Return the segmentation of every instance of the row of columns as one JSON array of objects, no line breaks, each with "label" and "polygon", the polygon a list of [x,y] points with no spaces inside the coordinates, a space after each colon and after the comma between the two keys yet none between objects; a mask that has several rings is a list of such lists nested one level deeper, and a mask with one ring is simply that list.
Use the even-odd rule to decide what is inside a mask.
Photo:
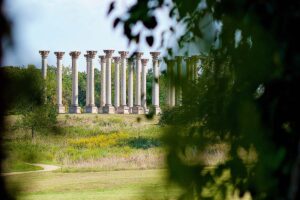
[{"label": "row of columns", "polygon": [[[127,59],[128,52],[124,51],[119,51],[120,56],[112,57],[114,50],[104,50],[105,56],[103,55],[99,56],[101,68],[101,90],[100,105],[99,109],[95,106],[94,91],[94,59],[97,53],[96,51],[88,51],[85,55],[87,63],[87,80],[86,103],[85,111],[88,113],[106,113],[110,114],[114,113],[127,114],[131,113],[136,114],[144,114],[148,112],[148,109],[146,103],[146,80],[148,59],[142,59],[143,53],[138,51],[135,55],[135,61],[132,59]],[[78,51],[73,51],[69,53],[72,59],[72,102],[69,108],[69,113],[80,113],[81,109],[78,104],[78,70],[77,61],[81,53]],[[159,105],[159,62],[158,57],[161,53],[157,52],[150,52],[152,58],[153,72],[154,72],[152,89],[152,101],[154,114],[159,114],[161,111]],[[57,97],[58,113],[66,113],[65,108],[62,103],[62,59],[65,53],[63,52],[54,52],[57,58]],[[47,63],[47,58],[49,54],[49,51],[40,51],[42,58],[42,74],[44,79],[46,79]],[[111,68],[112,60],[115,65],[114,84],[115,92],[114,99],[114,103],[113,105],[111,96],[112,92],[111,83]],[[126,101],[126,68],[128,65],[128,104]],[[136,70],[135,97],[133,102],[134,63],[136,66]]]},{"label": "row of columns", "polygon": [[185,80],[183,78],[183,66],[182,64],[184,56],[177,56],[173,59],[166,60],[167,68],[168,85],[167,98],[167,105],[171,107],[176,106],[180,106],[182,103],[182,91],[183,81],[188,81],[190,83],[196,82],[198,78],[200,66],[199,63],[200,59],[199,56],[195,55],[194,56],[188,57],[184,59],[186,63],[186,69]]}]

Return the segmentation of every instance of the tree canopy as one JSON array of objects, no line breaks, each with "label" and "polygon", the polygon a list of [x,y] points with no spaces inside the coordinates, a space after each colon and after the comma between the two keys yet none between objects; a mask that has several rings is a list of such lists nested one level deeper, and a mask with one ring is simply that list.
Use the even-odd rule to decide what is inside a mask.
[{"label": "tree canopy", "polygon": [[[300,161],[299,113],[300,109],[299,98],[297,94],[300,77],[299,31],[296,26],[299,22],[300,4],[296,1],[273,0],[269,1],[239,1],[235,0],[219,1],[208,0],[204,1],[156,0],[137,0],[123,13],[115,18],[113,27],[122,26],[124,35],[133,43],[138,43],[144,38],[151,47],[155,40],[154,31],[157,27],[160,20],[156,15],[156,11],[162,8],[169,11],[169,18],[176,22],[165,28],[162,35],[167,33],[176,38],[177,31],[176,26],[181,25],[185,28],[173,46],[177,46],[188,54],[189,49],[187,45],[191,43],[198,47],[198,52],[207,55],[203,59],[202,72],[198,80],[187,83],[183,97],[183,106],[166,112],[162,118],[169,126],[166,132],[165,141],[168,146],[168,153],[167,160],[170,180],[180,185],[184,190],[181,197],[185,199],[225,199],[237,189],[242,196],[247,190],[254,199],[299,199]],[[212,170],[207,170],[206,166],[198,157],[199,153],[210,146],[221,142],[228,145],[228,155],[225,161],[216,165]],[[209,24],[217,24],[221,26],[220,31],[214,31],[210,32],[206,29]],[[113,0],[107,14],[113,13],[117,3]],[[200,41],[206,42],[209,46],[204,53],[200,46]],[[167,51],[169,56],[173,56],[177,50],[170,47]],[[144,28],[137,32],[134,28],[142,23]],[[164,36],[161,40],[162,47],[167,42]]]}]

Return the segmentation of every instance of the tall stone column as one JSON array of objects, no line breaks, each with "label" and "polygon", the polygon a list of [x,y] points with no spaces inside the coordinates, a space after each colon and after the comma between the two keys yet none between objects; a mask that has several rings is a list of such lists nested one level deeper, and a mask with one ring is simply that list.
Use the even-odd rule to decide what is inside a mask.
[{"label": "tall stone column", "polygon": [[47,58],[50,52],[51,51],[42,50],[40,51],[39,52],[42,58],[42,64],[41,71],[43,79],[46,79],[47,75],[47,67],[48,63],[47,62]]},{"label": "tall stone column", "polygon": [[141,58],[143,54],[142,52],[137,52],[135,53],[136,63],[136,83],[135,101],[133,109],[133,114],[144,114],[144,110],[141,106],[141,67],[142,63],[141,62]]},{"label": "tall stone column", "polygon": [[87,51],[87,55],[89,62],[89,68],[88,85],[89,93],[88,91],[89,99],[88,97],[89,101],[88,106],[86,108],[86,113],[98,113],[98,109],[95,105],[94,84],[94,60],[95,56],[97,53],[97,51]]},{"label": "tall stone column", "polygon": [[128,74],[129,74],[128,77],[128,102],[129,112],[132,113],[133,109],[133,85],[134,77],[133,79],[134,73],[134,62],[132,58],[129,58],[128,61],[128,67],[129,65]]},{"label": "tall stone column", "polygon": [[142,75],[141,80],[142,78],[141,89],[141,98],[142,96],[141,104],[142,108],[143,106],[144,112],[145,113],[147,114],[149,110],[148,111],[147,105],[147,101],[146,103],[147,97],[147,78],[146,80],[147,76],[147,64],[149,60],[150,59],[141,59],[142,65]]},{"label": "tall stone column", "polygon": [[69,111],[71,113],[81,113],[81,109],[78,104],[78,75],[77,60],[81,53],[82,52],[77,51],[73,51],[69,53],[72,58],[72,104]]},{"label": "tall stone column", "polygon": [[198,79],[198,60],[199,60],[197,55],[192,55],[190,59],[191,59],[191,67],[192,73],[191,71],[192,80],[195,81]]},{"label": "tall stone column", "polygon": [[121,57],[121,83],[120,87],[121,89],[121,104],[119,108],[118,109],[118,113],[123,114],[129,114],[129,108],[126,103],[126,72],[127,58],[128,52],[126,51],[119,51],[119,53]]},{"label": "tall stone column", "polygon": [[105,67],[106,60],[105,56],[99,56],[101,68],[101,78],[100,76],[101,82],[101,89],[100,94],[101,92],[100,99],[100,107],[98,111],[99,113],[103,113],[103,108],[105,107],[106,101],[106,65]]},{"label": "tall stone column", "polygon": [[179,106],[180,106],[182,102],[182,83],[183,85],[182,78],[182,61],[183,57],[181,56],[176,56],[175,59],[176,57],[177,72],[176,85],[175,83],[176,89],[176,104],[174,105]]},{"label": "tall stone column", "polygon": [[56,73],[57,77],[57,99],[58,113],[61,114],[65,113],[65,107],[63,106],[62,99],[62,59],[65,53],[66,52],[54,52],[55,56],[56,54],[57,62],[57,69]]},{"label": "tall stone column", "polygon": [[104,52],[106,55],[106,104],[104,108],[104,113],[111,114],[115,113],[115,109],[112,105],[111,96],[111,67],[112,55],[114,52],[114,50],[104,50]]},{"label": "tall stone column", "polygon": [[185,59],[186,65],[186,79],[188,82],[192,80],[192,76],[191,71],[192,71],[191,68],[192,70],[191,63],[192,65],[191,58],[190,57],[186,57]]},{"label": "tall stone column", "polygon": [[167,104],[171,107],[175,106],[175,72],[175,60],[168,60],[167,63],[167,67],[168,83],[168,93]]},{"label": "tall stone column", "polygon": [[193,61],[193,80],[197,81],[198,77],[198,70],[199,60],[199,56],[195,55],[193,57],[192,55]]},{"label": "tall stone column", "polygon": [[153,111],[156,115],[161,113],[161,110],[159,104],[159,62],[158,57],[160,54],[160,52],[150,52],[151,56],[152,54],[153,71],[153,75],[152,90],[152,99]]},{"label": "tall stone column", "polygon": [[90,83],[89,84],[90,78],[89,79],[90,73],[90,63],[88,54],[85,54],[84,56],[86,59],[86,66],[87,64],[86,69],[86,110],[89,105],[90,101],[89,97],[90,97],[89,91],[90,91],[89,87]]},{"label": "tall stone column", "polygon": [[120,105],[120,69],[119,71],[120,65],[120,57],[113,57],[114,62],[115,66],[115,71],[114,88],[114,106],[116,110],[117,112],[117,110]]}]

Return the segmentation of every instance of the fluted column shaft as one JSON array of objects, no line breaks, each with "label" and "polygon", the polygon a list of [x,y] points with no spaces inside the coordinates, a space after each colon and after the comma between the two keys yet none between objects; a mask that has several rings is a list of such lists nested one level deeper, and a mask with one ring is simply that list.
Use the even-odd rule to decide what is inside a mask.
[{"label": "fluted column shaft", "polygon": [[120,74],[119,70],[120,64],[120,57],[113,57],[113,58],[115,65],[115,72],[114,93],[114,107],[117,109],[120,105]]},{"label": "fluted column shaft", "polygon": [[173,60],[171,60],[170,67],[171,67],[170,71],[171,73],[171,77],[170,77],[171,79],[170,84],[171,82],[170,89],[170,93],[171,91],[170,98],[170,106],[175,106],[176,96],[175,79],[175,61]]},{"label": "fluted column shaft", "polygon": [[136,54],[136,88],[135,92],[136,90],[135,97],[135,106],[141,106],[141,68],[142,64],[141,62],[141,58],[143,54],[144,53],[138,52]]},{"label": "fluted column shaft", "polygon": [[126,57],[128,53],[129,52],[123,51],[119,51],[119,53],[121,57],[121,106],[125,106],[127,105],[126,102],[126,67],[127,63],[126,61]]},{"label": "fluted column shaft", "polygon": [[105,110],[104,108],[105,113],[115,113],[115,110],[113,106],[112,108],[111,93],[111,67],[112,55],[114,51],[115,50],[104,50],[104,52],[106,55],[106,101]]},{"label": "fluted column shaft", "polygon": [[101,92],[100,103],[100,107],[104,107],[106,103],[106,71],[105,60],[105,56],[99,56],[100,60],[101,68]]},{"label": "fluted column shaft", "polygon": [[146,78],[147,74],[147,67],[148,59],[143,59],[141,60],[142,62],[142,79],[141,77],[142,81],[141,86],[142,100],[141,104],[142,106],[145,110],[146,112],[147,106],[146,100],[147,96],[147,88],[146,86],[147,82]]},{"label": "fluted column shaft", "polygon": [[129,59],[129,63],[128,78],[128,105],[131,109],[133,106],[133,84],[134,78],[133,80],[134,72],[134,67],[133,63],[134,64],[132,59]]},{"label": "fluted column shaft", "polygon": [[84,56],[86,59],[86,66],[87,64],[86,69],[86,105],[87,107],[90,103],[90,98],[89,100],[90,94],[89,95],[90,90],[89,88],[90,84],[90,77],[89,79],[90,73],[90,63],[89,58],[87,54],[84,55]]},{"label": "fluted column shaft", "polygon": [[62,105],[62,58],[57,58],[57,103],[58,105]]},{"label": "fluted column shaft", "polygon": [[175,106],[175,75],[174,71],[175,65],[175,61],[173,60],[167,60],[167,72],[168,82],[167,105],[171,106]]},{"label": "fluted column shaft", "polygon": [[158,62],[159,64],[158,60],[153,60],[153,77],[154,75],[153,84],[153,100],[152,104],[155,106],[159,106],[159,69]]},{"label": "fluted column shaft", "polygon": [[72,93],[72,105],[74,106],[78,106],[78,75],[77,62],[77,58],[73,57],[72,58],[72,90],[73,88]]},{"label": "fluted column shaft", "polygon": [[159,62],[158,57],[160,54],[160,52],[150,52],[150,53],[152,56],[153,63],[152,61],[153,67],[153,74],[152,91],[152,104],[154,108],[154,114],[159,114],[161,112],[159,106]]},{"label": "fluted column shaft", "polygon": [[176,94],[176,106],[181,105],[182,99],[182,83],[183,85],[182,80],[182,58],[184,57],[180,56],[176,56],[177,72]]},{"label": "fluted column shaft", "polygon": [[65,53],[66,52],[54,52],[57,58],[57,73],[56,71],[57,79],[57,99],[58,113],[65,113],[65,109],[62,102],[62,59]]},{"label": "fluted column shaft", "polygon": [[[62,105],[62,58],[64,54],[64,52],[55,52],[57,57],[57,105]],[[57,53],[61,53],[60,55]]]},{"label": "fluted column shaft", "polygon": [[80,107],[78,105],[78,75],[77,60],[80,54],[80,52],[78,51],[74,51],[69,53],[72,58],[72,105],[70,111],[70,112],[75,113],[80,113]]},{"label": "fluted column shaft", "polygon": [[194,55],[193,58],[193,66],[194,64],[193,69],[194,72],[193,73],[193,80],[197,80],[198,78],[198,71],[199,57],[196,55]]},{"label": "fluted column shaft", "polygon": [[38,52],[40,53],[40,54],[42,58],[42,66],[41,71],[43,79],[46,79],[47,75],[47,64],[48,66],[47,58],[50,52],[51,51],[47,51],[43,50]]},{"label": "fluted column shaft", "polygon": [[94,107],[95,105],[94,87],[94,59],[97,52],[98,51],[87,51],[87,52],[89,59],[90,64],[89,65],[90,70],[88,71],[90,71],[89,76],[89,105],[90,107]]}]

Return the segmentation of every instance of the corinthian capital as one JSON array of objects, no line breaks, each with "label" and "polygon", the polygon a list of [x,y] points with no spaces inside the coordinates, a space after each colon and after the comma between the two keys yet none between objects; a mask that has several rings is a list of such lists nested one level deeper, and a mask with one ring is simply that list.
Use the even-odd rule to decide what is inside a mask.
[{"label": "corinthian capital", "polygon": [[94,59],[97,53],[97,51],[95,51],[89,50],[91,51],[87,51],[87,55],[90,56],[88,57]]},{"label": "corinthian capital", "polygon": [[111,58],[113,53],[114,53],[114,50],[104,50],[105,55],[106,53],[106,58]]},{"label": "corinthian capital", "polygon": [[121,57],[122,58],[126,58],[129,52],[127,51],[119,51],[119,53]]},{"label": "corinthian capital", "polygon": [[44,50],[40,50],[39,52],[42,57],[43,58],[47,58],[50,52],[51,51]]},{"label": "corinthian capital", "polygon": [[150,59],[141,59],[142,65],[145,66],[146,66],[149,60]]},{"label": "corinthian capital", "polygon": [[65,53],[66,52],[54,52],[55,56],[56,54],[57,59],[62,59]]},{"label": "corinthian capital", "polygon": [[81,52],[79,51],[72,51],[68,54],[73,58],[76,59],[80,56]]},{"label": "corinthian capital", "polygon": [[106,61],[105,56],[103,55],[99,55],[101,56],[98,56],[100,60],[101,63],[105,63]]},{"label": "corinthian capital", "polygon": [[157,60],[159,55],[160,55],[160,52],[150,52],[151,56],[152,56],[153,60]]},{"label": "corinthian capital", "polygon": [[114,61],[116,64],[120,62],[120,57],[116,57],[118,56],[114,57],[113,56]]},{"label": "corinthian capital", "polygon": [[144,53],[142,52],[137,52],[135,53],[136,59],[141,59],[141,57],[142,57]]}]

